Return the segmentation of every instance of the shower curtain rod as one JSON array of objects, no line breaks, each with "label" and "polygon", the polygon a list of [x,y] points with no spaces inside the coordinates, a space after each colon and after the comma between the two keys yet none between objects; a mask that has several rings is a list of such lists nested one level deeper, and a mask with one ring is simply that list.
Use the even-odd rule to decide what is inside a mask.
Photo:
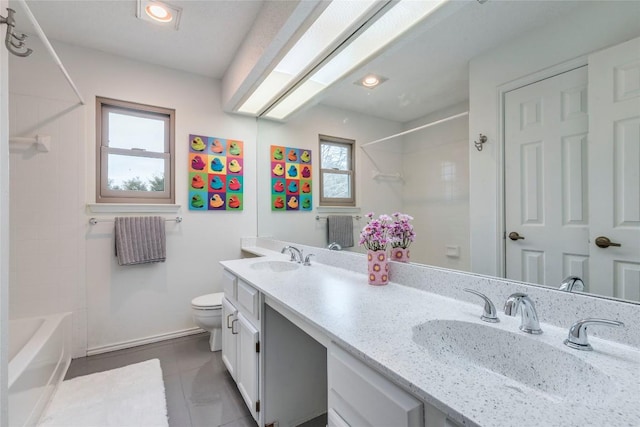
[{"label": "shower curtain rod", "polygon": [[390,139],[408,134],[420,130],[442,123],[461,117],[466,116],[470,113],[468,111],[461,113],[457,114],[432,122],[428,123],[424,125],[386,137],[363,144],[359,147],[364,148],[370,145],[385,141]]},{"label": "shower curtain rod", "polygon": [[29,8],[25,0],[18,0],[35,29],[38,35],[54,60],[62,72],[71,87],[77,96],[81,104],[85,106],[85,102],[78,89],[65,68],[47,37]]}]

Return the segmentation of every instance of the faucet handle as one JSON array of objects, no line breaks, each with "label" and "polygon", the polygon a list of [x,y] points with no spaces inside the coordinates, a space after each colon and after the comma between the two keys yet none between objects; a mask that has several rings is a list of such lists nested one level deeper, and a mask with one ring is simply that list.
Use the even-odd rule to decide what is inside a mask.
[{"label": "faucet handle", "polygon": [[576,276],[570,276],[565,278],[561,284],[558,290],[569,292],[584,291],[584,282],[580,277]]},{"label": "faucet handle", "polygon": [[474,294],[482,298],[485,302],[483,315],[481,316],[481,320],[492,323],[496,323],[500,321],[497,316],[497,312],[494,304],[488,297],[481,293],[471,289],[465,288],[464,291]]},{"label": "faucet handle", "polygon": [[289,251],[290,255],[290,260],[288,261],[295,261],[295,254],[291,246],[286,246],[282,248],[281,253],[283,254],[287,251]]},{"label": "faucet handle", "polygon": [[570,327],[568,338],[564,340],[564,344],[574,349],[589,351],[594,350],[588,341],[587,330],[587,326],[596,324],[605,326],[620,327],[624,326],[623,322],[613,320],[594,318],[580,319]]},{"label": "faucet handle", "polygon": [[311,253],[306,256],[304,260],[304,266],[311,266],[310,257],[314,256],[316,255]]}]

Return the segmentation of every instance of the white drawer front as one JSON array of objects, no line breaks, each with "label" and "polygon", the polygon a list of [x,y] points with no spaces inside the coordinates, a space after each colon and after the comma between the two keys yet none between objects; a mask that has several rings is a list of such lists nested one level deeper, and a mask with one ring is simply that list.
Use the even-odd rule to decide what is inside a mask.
[{"label": "white drawer front", "polygon": [[252,317],[256,320],[259,320],[259,292],[249,284],[238,278],[237,285],[237,300],[241,307],[241,310],[245,311],[248,315]]},{"label": "white drawer front", "polygon": [[222,278],[224,294],[229,300],[234,301],[236,300],[236,285],[237,279],[235,275],[224,269]]},{"label": "white drawer front", "polygon": [[333,408],[348,425],[393,426],[424,426],[422,402],[403,390],[363,363],[332,343],[329,350],[328,364],[329,408]]}]

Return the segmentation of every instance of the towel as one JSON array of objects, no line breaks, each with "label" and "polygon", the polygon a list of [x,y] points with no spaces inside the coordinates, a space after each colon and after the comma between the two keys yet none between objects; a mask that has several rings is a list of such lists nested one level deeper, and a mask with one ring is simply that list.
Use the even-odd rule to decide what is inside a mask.
[{"label": "towel", "polygon": [[343,248],[352,247],[354,246],[353,227],[353,217],[350,215],[331,215],[327,217],[328,231],[328,242],[329,244],[334,242],[339,244]]},{"label": "towel", "polygon": [[115,217],[115,238],[116,254],[119,265],[131,265],[147,263],[164,262],[166,259],[166,246],[165,221],[162,217],[156,216],[151,217]]}]

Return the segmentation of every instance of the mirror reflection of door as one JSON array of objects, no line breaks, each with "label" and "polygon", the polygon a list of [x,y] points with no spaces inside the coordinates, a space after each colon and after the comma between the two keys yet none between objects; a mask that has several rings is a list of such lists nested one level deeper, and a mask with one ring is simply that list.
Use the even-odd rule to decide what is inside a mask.
[{"label": "mirror reflection of door", "polygon": [[[591,55],[589,65],[513,90],[505,95],[505,180],[506,278],[558,287],[565,277],[574,275],[583,278],[587,292],[640,301],[640,111],[640,38]],[[596,246],[596,237],[607,237],[614,245],[607,247]]]}]

